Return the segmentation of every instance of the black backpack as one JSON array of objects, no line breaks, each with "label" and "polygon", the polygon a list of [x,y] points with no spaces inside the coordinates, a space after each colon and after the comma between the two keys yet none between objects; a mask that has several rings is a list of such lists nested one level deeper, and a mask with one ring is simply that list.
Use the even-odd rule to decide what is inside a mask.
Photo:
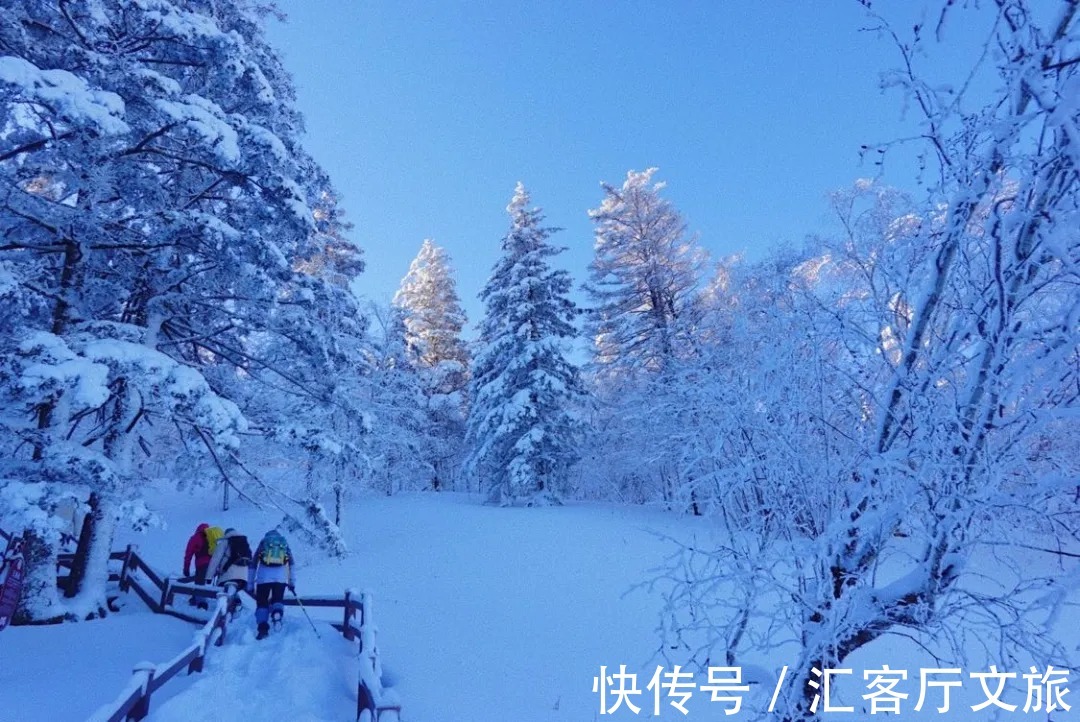
[{"label": "black backpack", "polygon": [[228,538],[229,546],[229,554],[225,564],[221,569],[227,569],[233,565],[246,567],[250,565],[252,553],[246,536],[237,535]]}]

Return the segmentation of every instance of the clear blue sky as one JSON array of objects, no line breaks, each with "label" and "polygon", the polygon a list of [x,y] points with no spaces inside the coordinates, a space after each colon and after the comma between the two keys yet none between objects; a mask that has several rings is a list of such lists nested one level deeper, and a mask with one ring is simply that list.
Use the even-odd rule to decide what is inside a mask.
[{"label": "clear blue sky", "polygon": [[[669,197],[714,257],[743,252],[753,259],[770,246],[830,229],[825,194],[879,170],[859,159],[859,146],[913,134],[914,118],[904,118],[900,93],[880,91],[880,72],[898,65],[896,50],[875,33],[860,32],[870,21],[856,0],[704,0],[700,2],[542,0],[537,2],[278,0],[289,21],[271,24],[270,36],[297,81],[300,108],[307,118],[307,145],[337,184],[368,264],[357,290],[376,301],[389,301],[425,236],[447,249],[454,260],[460,293],[473,324],[483,310],[476,298],[496,258],[508,220],[504,210],[518,179],[524,182],[552,225],[564,228],[553,240],[570,249],[559,258],[580,285],[592,250],[592,228],[585,211],[599,204],[601,180],[620,185],[627,170],[658,166]],[[897,160],[886,169],[888,182],[914,189],[912,165]]]}]

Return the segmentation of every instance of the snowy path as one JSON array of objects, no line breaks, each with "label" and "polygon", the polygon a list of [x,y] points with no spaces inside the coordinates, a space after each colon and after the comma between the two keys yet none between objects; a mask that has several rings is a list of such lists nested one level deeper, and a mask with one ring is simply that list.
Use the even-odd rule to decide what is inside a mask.
[{"label": "snowy path", "polygon": [[320,640],[298,610],[289,609],[283,627],[265,640],[256,640],[252,614],[249,608],[231,625],[226,643],[208,654],[204,673],[192,677],[195,681],[182,691],[160,703],[155,699],[151,706],[150,722],[189,722],[194,719],[231,719],[255,721],[286,720],[293,722],[355,721],[358,664],[355,644],[348,642],[328,624],[318,623]]}]

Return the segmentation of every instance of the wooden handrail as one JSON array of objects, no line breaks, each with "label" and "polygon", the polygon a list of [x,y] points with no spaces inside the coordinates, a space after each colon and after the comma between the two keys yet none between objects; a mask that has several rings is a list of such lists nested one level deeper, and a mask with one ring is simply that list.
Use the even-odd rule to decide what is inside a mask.
[{"label": "wooden handrail", "polygon": [[[201,620],[168,607],[174,594],[179,593],[198,598],[218,598],[214,613],[197,635],[196,641],[173,659],[161,666],[144,662],[135,666],[131,680],[114,701],[99,708],[91,718],[91,722],[123,722],[142,719],[149,714],[150,696],[187,666],[188,674],[202,671],[204,659],[212,638],[215,646],[223,645],[231,603],[238,593],[232,585],[227,593],[208,585],[176,583],[168,577],[163,578],[141,558],[133,544],[123,550],[110,553],[109,560],[123,561],[119,573],[111,573],[108,580],[118,582],[120,591],[133,591],[153,612],[169,614],[198,624]],[[343,609],[343,623],[332,625],[348,639],[358,643],[360,655],[366,658],[367,664],[361,664],[357,690],[357,720],[366,717],[377,722],[384,711],[400,714],[401,704],[384,699],[381,681],[381,671],[375,639],[376,630],[371,621],[371,594],[346,590],[343,598],[327,597],[295,597],[283,600],[284,605]],[[59,584],[65,584],[68,577],[59,575],[60,568],[71,569],[74,553],[59,553],[56,558]],[[157,602],[132,573],[137,571],[157,590],[159,597]],[[0,539],[8,540],[11,536],[0,528]]]},{"label": "wooden handrail", "polygon": [[88,722],[99,722],[99,720],[107,720],[111,722],[119,722],[131,719],[142,719],[133,716],[133,713],[143,700],[146,686],[142,677],[145,672],[141,666],[136,666],[131,680],[111,706],[115,710],[107,717],[99,716],[102,712],[102,707],[90,717]]},{"label": "wooden handrail", "polygon": [[159,589],[163,588],[164,583],[158,574],[149,566],[139,556],[135,555],[131,560],[136,563],[138,570],[141,572]]},{"label": "wooden handrail", "polygon": [[[229,608],[237,593],[235,586],[230,586],[227,591],[218,593],[214,614],[196,634],[195,640],[176,657],[163,664],[157,665],[143,661],[134,667],[132,679],[115,700],[100,707],[87,722],[122,722],[141,720],[149,715],[151,695],[186,667],[189,674],[203,671],[203,662],[211,644],[218,647],[223,644],[229,617]],[[136,581],[129,585],[138,588]]]},{"label": "wooden handrail", "polygon": [[[227,593],[215,586],[173,582],[170,577],[161,577],[142,559],[134,545],[129,545],[124,551],[110,553],[110,559],[123,560],[123,565],[116,578],[122,591],[133,591],[153,612],[167,614],[197,623],[202,620],[168,607],[175,593],[200,598],[217,598],[217,604],[211,618],[204,623],[192,644],[171,660],[159,665],[144,663],[135,666],[131,680],[114,701],[99,708],[91,718],[91,722],[124,722],[143,719],[148,714],[151,696],[186,667],[188,674],[202,672],[205,656],[211,644],[221,646],[224,642],[232,601],[239,594],[234,585],[227,585]],[[371,616],[372,596],[368,593],[359,594],[347,589],[343,597],[293,597],[284,600],[284,605],[343,609],[342,623],[332,625],[348,639],[358,643],[360,655],[365,658],[358,675],[357,698],[357,721],[367,712],[370,720],[377,722],[383,712],[394,712],[400,716],[401,705],[392,699],[387,699],[381,684],[381,667],[375,642],[376,631]],[[139,579],[140,575],[159,593],[157,602]]]}]

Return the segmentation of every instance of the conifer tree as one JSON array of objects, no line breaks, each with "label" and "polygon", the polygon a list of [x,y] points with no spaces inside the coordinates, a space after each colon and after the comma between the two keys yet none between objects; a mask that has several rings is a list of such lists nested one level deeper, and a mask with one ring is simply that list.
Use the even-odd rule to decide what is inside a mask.
[{"label": "conifer tree", "polygon": [[458,466],[468,402],[469,349],[460,335],[467,319],[460,303],[449,255],[430,239],[425,239],[394,299],[393,305],[398,309],[404,327],[406,348],[420,375],[429,421],[430,443],[427,447],[431,456],[428,462],[432,471],[430,487],[436,491],[449,485]]},{"label": "conifer tree", "polygon": [[[263,34],[264,7],[244,0],[73,3],[45,0],[32,3],[0,3],[0,110],[5,126],[0,142],[0,305],[9,310],[0,325],[0,477],[18,503],[0,508],[8,524],[26,526],[30,551],[29,594],[24,594],[22,615],[36,619],[63,616],[48,555],[56,536],[50,516],[62,500],[89,504],[92,531],[76,556],[86,589],[73,584],[75,614],[106,610],[104,591],[113,528],[117,522],[146,523],[139,489],[142,458],[163,450],[200,449],[224,475],[242,436],[272,428],[294,404],[282,399],[305,397],[324,409],[334,401],[333,389],[322,383],[350,352],[327,321],[350,318],[352,337],[362,336],[364,324],[348,294],[319,275],[301,272],[302,261],[321,255],[316,247],[341,224],[336,218],[317,228],[313,206],[330,184],[299,143],[302,120],[295,108],[292,82]],[[359,255],[334,244],[332,269],[348,274],[360,270]]]},{"label": "conifer tree", "polygon": [[427,368],[436,368],[447,361],[467,368],[468,350],[460,335],[467,320],[460,303],[449,255],[430,239],[426,238],[394,298],[394,305],[401,309],[406,332],[407,344],[419,363]]},{"label": "conifer tree", "polygon": [[640,172],[630,171],[620,189],[603,183],[604,198],[600,206],[588,212],[595,224],[595,256],[589,267],[589,280],[585,287],[594,305],[588,317],[587,330],[594,342],[594,362],[601,373],[623,377],[658,371],[679,354],[696,313],[698,288],[705,253],[686,235],[685,223],[676,209],[659,195],[664,183],[651,183],[656,167]]},{"label": "conifer tree", "polygon": [[568,468],[576,459],[581,425],[574,412],[582,394],[577,370],[565,357],[567,342],[574,337],[575,306],[567,296],[572,284],[567,271],[550,268],[550,259],[565,250],[551,245],[547,240],[555,229],[544,227],[541,210],[530,207],[530,196],[520,182],[507,209],[512,223],[502,242],[502,254],[480,296],[485,305],[479,348],[473,365],[472,402],[468,424],[469,455],[466,466],[487,490],[489,501],[503,505],[520,502],[544,504],[558,502]]}]

